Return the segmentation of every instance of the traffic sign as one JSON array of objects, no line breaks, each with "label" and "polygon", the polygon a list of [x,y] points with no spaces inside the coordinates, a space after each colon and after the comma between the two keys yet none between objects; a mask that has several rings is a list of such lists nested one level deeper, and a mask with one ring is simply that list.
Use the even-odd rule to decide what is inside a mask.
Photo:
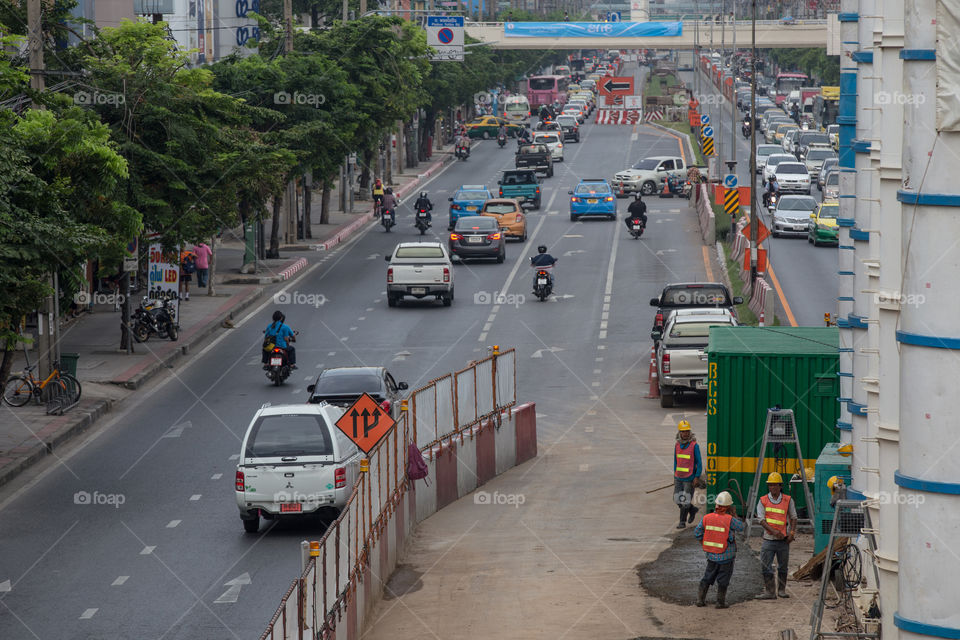
[{"label": "traffic sign", "polygon": [[[758,244],[763,242],[770,234],[769,229],[759,220],[758,235]],[[744,228],[742,232],[748,240],[751,238],[751,226],[754,222],[751,220]]]},{"label": "traffic sign", "polygon": [[714,131],[711,126],[707,126],[703,128],[702,133],[702,137],[708,138],[712,138],[714,133]]},{"label": "traffic sign", "polygon": [[642,96],[624,96],[624,104],[627,109],[642,109]]},{"label": "traffic sign", "polygon": [[723,184],[726,188],[731,189],[736,189],[738,182],[736,174],[726,174],[723,179]]},{"label": "traffic sign", "polygon": [[740,204],[739,190],[736,188],[726,188],[724,195],[724,210],[732,219],[736,219]]},{"label": "traffic sign", "polygon": [[706,114],[701,114],[700,118],[701,126],[709,125],[710,121],[710,117]]},{"label": "traffic sign", "polygon": [[426,24],[427,45],[437,51],[430,60],[437,61],[464,61],[464,18],[460,16],[428,16]]},{"label": "traffic sign", "polygon": [[396,421],[369,394],[364,393],[346,412],[336,423],[337,427],[363,451],[369,454],[380,440],[394,427]]},{"label": "traffic sign", "polygon": [[634,88],[634,79],[632,76],[626,77],[606,76],[599,81],[599,94],[604,96],[611,95],[619,95],[624,96],[635,95]]}]

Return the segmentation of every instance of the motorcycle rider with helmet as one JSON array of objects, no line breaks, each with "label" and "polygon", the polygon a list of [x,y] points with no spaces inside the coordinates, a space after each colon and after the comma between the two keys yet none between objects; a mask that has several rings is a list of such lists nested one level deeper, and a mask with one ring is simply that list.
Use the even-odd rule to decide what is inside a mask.
[{"label": "motorcycle rider with helmet", "polygon": [[[291,369],[297,369],[296,362],[296,352],[291,343],[296,341],[296,333],[289,326],[285,324],[285,316],[280,310],[274,312],[272,317],[273,321],[264,331],[265,337],[273,340],[275,346],[285,351],[287,361]],[[264,370],[268,370],[269,366],[267,365],[270,352],[266,350],[262,350],[262,359],[264,366]]]},{"label": "motorcycle rider with helmet", "polygon": [[390,211],[396,214],[396,209],[400,203],[399,199],[394,196],[393,191],[391,187],[386,187],[381,206],[383,212]]},{"label": "motorcycle rider with helmet", "polygon": [[[534,268],[543,267],[548,267],[547,272],[550,278],[549,283],[552,290],[554,282],[553,274],[549,267],[553,267],[556,263],[557,259],[547,253],[547,247],[544,245],[540,245],[536,248],[539,254],[530,258],[531,264]],[[536,274],[534,277],[534,289],[536,285]]]},{"label": "motorcycle rider with helmet", "polygon": [[427,221],[432,222],[432,213],[433,206],[428,197],[428,193],[425,191],[421,191],[414,205],[415,216],[421,209],[425,211],[427,215]]},{"label": "motorcycle rider with helmet", "polygon": [[771,196],[775,195],[779,201],[780,193],[780,187],[775,175],[768,183],[766,192],[763,195],[763,202],[764,206],[769,206]]},{"label": "motorcycle rider with helmet", "polygon": [[635,200],[629,206],[627,211],[628,215],[625,221],[628,230],[632,231],[632,227],[633,221],[639,219],[644,228],[647,223],[647,217],[646,212],[647,208],[646,204],[642,201],[642,194],[638,191],[635,195]]}]

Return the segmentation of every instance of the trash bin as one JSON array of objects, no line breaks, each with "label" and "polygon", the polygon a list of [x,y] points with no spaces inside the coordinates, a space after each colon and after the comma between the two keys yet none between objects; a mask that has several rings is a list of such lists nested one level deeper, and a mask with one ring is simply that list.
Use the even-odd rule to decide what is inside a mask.
[{"label": "trash bin", "polygon": [[61,359],[60,361],[62,373],[68,373],[76,377],[77,373],[77,363],[79,358],[79,354],[73,353],[61,353]]}]

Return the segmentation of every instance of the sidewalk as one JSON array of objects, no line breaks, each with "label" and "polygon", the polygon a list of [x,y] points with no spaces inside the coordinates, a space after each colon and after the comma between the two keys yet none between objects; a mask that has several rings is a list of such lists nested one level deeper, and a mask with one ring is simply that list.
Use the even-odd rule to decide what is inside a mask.
[{"label": "sidewalk", "polygon": [[[188,355],[219,330],[225,321],[235,317],[282,283],[303,275],[314,257],[344,241],[373,220],[372,201],[355,201],[355,213],[331,212],[329,225],[312,224],[310,244],[281,246],[281,258],[259,261],[256,274],[240,274],[243,256],[242,235],[227,232],[216,252],[214,297],[197,287],[195,277],[190,288],[190,299],[180,302],[180,337],[174,342],[153,336],[145,343],[134,343],[134,353],[130,355],[120,349],[120,314],[109,305],[98,305],[90,312],[62,323],[60,352],[78,354],[77,376],[82,386],[82,401],[62,416],[47,415],[44,406],[31,404],[16,408],[0,403],[0,487],[56,450],[71,438],[83,432],[160,372],[174,366],[181,357]],[[417,173],[394,174],[394,190],[401,198],[413,192],[424,179],[440,170],[453,156],[448,150],[436,152],[430,163],[421,163]],[[16,375],[25,365],[23,353],[18,352],[11,373]],[[320,219],[320,197],[314,197],[312,220]],[[35,350],[29,354],[30,362],[35,364],[37,357]]]}]

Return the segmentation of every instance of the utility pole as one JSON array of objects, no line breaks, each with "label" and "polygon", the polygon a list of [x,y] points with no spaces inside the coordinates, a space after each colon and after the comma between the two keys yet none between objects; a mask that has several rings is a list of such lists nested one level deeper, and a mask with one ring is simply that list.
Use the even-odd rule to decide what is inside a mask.
[{"label": "utility pole", "polygon": [[293,35],[292,0],[283,0],[283,12],[285,39],[284,48],[285,53],[290,53],[294,51],[293,40]]},{"label": "utility pole", "polygon": [[720,0],[720,11],[719,16],[721,20],[721,41],[720,84],[720,93],[718,101],[717,120],[717,147],[718,169],[723,157],[723,138],[722,123],[724,112],[724,107],[723,103],[725,82],[724,74],[726,66],[725,33],[725,0]]},{"label": "utility pole", "polygon": [[[737,154],[735,128],[736,118],[734,117],[736,113],[735,103],[732,99],[731,104],[731,161],[730,163],[731,173],[735,173],[735,168],[737,161]],[[734,61],[737,55],[736,38],[737,31],[736,18],[736,6],[737,0],[732,0],[733,7],[732,16],[732,23],[733,39],[731,61],[731,76],[734,81],[734,88],[736,85],[736,75],[734,67]],[[735,91],[734,93],[730,95],[735,95]]]},{"label": "utility pole", "polygon": [[756,38],[757,0],[752,0],[752,47],[751,70],[751,144],[750,157],[751,171],[750,175],[751,195],[751,219],[750,228],[751,257],[750,275],[752,292],[757,280],[759,222],[760,216],[756,191],[756,132],[757,128],[756,99],[756,75],[757,57]]}]

